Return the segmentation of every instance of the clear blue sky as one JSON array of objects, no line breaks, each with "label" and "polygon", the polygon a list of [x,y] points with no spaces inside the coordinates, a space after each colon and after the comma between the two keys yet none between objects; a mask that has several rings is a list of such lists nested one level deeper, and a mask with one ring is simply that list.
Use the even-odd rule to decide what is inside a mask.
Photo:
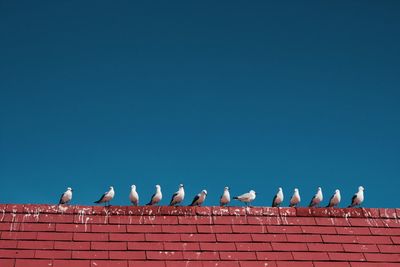
[{"label": "clear blue sky", "polygon": [[[145,3],[98,1],[83,3],[79,1],[0,1],[0,177],[2,190],[0,203],[55,203],[68,185],[74,188],[73,204],[90,204],[113,184],[116,191],[115,204],[128,204],[129,185],[136,184],[143,204],[148,201],[157,183],[162,185],[165,205],[182,181],[187,193],[186,205],[203,187],[209,191],[207,205],[216,205],[224,186],[229,185],[233,195],[254,189],[260,193],[253,205],[270,205],[278,186],[283,186],[287,202],[295,186],[300,188],[303,206],[307,204],[319,185],[324,189],[326,203],[336,187],[342,190],[342,206],[347,205],[360,184],[366,188],[365,207],[400,207],[396,189],[400,184],[400,7],[399,1],[338,1],[327,3],[319,1],[274,3],[216,1],[189,3],[185,1],[140,1]],[[383,189],[388,192],[387,198],[382,198]]]}]

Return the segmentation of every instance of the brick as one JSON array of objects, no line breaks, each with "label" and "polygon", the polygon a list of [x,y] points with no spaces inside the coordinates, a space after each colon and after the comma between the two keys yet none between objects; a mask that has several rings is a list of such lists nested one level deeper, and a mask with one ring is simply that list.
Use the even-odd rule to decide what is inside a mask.
[{"label": "brick", "polygon": [[126,233],[122,234],[116,233],[110,233],[109,236],[109,240],[112,241],[145,241],[145,234],[141,233],[133,234]]},{"label": "brick", "polygon": [[91,230],[91,225],[83,224],[79,224],[73,223],[75,224],[57,224],[55,228],[55,231],[60,232],[90,232]]},{"label": "brick", "polygon": [[367,261],[376,262],[400,262],[400,254],[389,254],[371,253],[364,253],[364,255]]},{"label": "brick", "polygon": [[73,236],[73,240],[76,241],[108,241],[108,233],[74,233]]},{"label": "brick", "polygon": [[123,259],[132,260],[139,259],[137,260],[146,259],[146,252],[144,251],[109,251],[109,258],[112,259]]},{"label": "brick", "polygon": [[22,223],[19,229],[19,231],[40,232],[44,231],[42,232],[51,231],[49,232],[55,231],[56,227],[56,224],[42,223],[28,223],[24,222],[26,223]]},{"label": "brick", "polygon": [[195,251],[200,250],[200,248],[199,243],[194,243],[176,242],[165,242],[164,245],[164,249],[168,251]]},{"label": "brick", "polygon": [[[15,260],[13,259],[0,259],[0,266],[5,267],[14,267],[14,264]],[[24,264],[23,266],[25,266]]]},{"label": "brick", "polygon": [[315,267],[350,267],[350,264],[347,262],[313,262],[314,266]]},{"label": "brick", "polygon": [[73,233],[67,233],[49,232],[38,232],[37,235],[37,240],[58,240],[72,240],[73,236]]},{"label": "brick", "polygon": [[[166,263],[163,261],[148,261],[130,260],[129,262],[128,260],[129,267],[139,267],[137,266],[144,267],[166,267]],[[176,267],[180,266],[176,264],[177,262],[178,261],[174,261],[170,262],[175,264],[169,265],[172,266]],[[190,265],[187,266],[190,267]]]},{"label": "brick", "polygon": [[288,242],[308,242],[306,243],[313,242],[322,242],[322,239],[320,235],[308,234],[287,234],[286,237]]},{"label": "brick", "polygon": [[70,259],[71,257],[71,251],[53,250],[36,250],[35,253],[35,258],[50,259]]},{"label": "brick", "polygon": [[0,248],[17,248],[17,241],[15,240],[0,240]]},{"label": "brick", "polygon": [[278,242],[282,242],[287,241],[286,235],[284,234],[251,234],[252,240],[256,242],[269,242],[273,241]]},{"label": "brick", "polygon": [[213,218],[214,224],[227,224],[232,225],[247,224],[247,221],[245,216],[214,216]]},{"label": "brick", "polygon": [[[241,242],[239,243],[235,243],[237,252],[238,251],[272,251],[272,247],[271,244],[267,243],[261,243],[249,242],[245,243]],[[226,243],[224,244],[228,244],[230,243]]]},{"label": "brick", "polygon": [[349,235],[322,235],[323,242],[326,243],[358,243],[357,236]]},{"label": "brick", "polygon": [[127,232],[145,233],[161,233],[162,231],[161,225],[127,225]]},{"label": "brick", "polygon": [[164,248],[163,243],[159,242],[128,242],[128,250],[163,250]]},{"label": "brick", "polygon": [[216,234],[217,241],[222,242],[247,242],[252,241],[251,235],[249,234]]},{"label": "brick", "polygon": [[103,232],[101,233],[108,232],[126,232],[126,225],[104,225],[95,224],[91,225],[91,231],[94,232]]},{"label": "brick", "polygon": [[21,249],[53,249],[54,247],[54,241],[30,241],[20,240],[22,241],[18,241],[18,248]]},{"label": "brick", "polygon": [[254,252],[247,252],[241,251],[239,252],[220,252],[220,256],[221,260],[256,260],[257,258],[256,253]]},{"label": "brick", "polygon": [[257,258],[257,260],[267,261],[284,260],[293,260],[293,257],[291,252],[256,252]]},{"label": "brick", "polygon": [[183,256],[182,252],[178,251],[146,251],[146,256],[148,260],[183,260]]},{"label": "brick", "polygon": [[109,252],[107,251],[72,251],[72,258],[75,259],[108,259]]},{"label": "brick", "polygon": [[385,235],[396,236],[400,236],[400,228],[371,228],[369,229],[373,235]]},{"label": "brick", "polygon": [[311,243],[307,244],[309,251],[324,251],[329,252],[327,251],[334,252],[340,252],[344,251],[342,244],[334,244],[316,243]]},{"label": "brick", "polygon": [[241,261],[239,262],[240,266],[241,267],[275,267],[277,266],[275,261],[262,261],[258,260],[260,261]]},{"label": "brick", "polygon": [[90,250],[90,242],[82,242],[64,241],[55,241],[54,244],[54,249],[59,250]]},{"label": "brick", "polygon": [[52,260],[32,259],[17,259],[15,265],[15,267],[48,267],[53,265],[52,262]]},{"label": "brick", "polygon": [[198,252],[192,251],[184,251],[183,254],[183,259],[188,260],[219,260],[219,256],[218,252],[202,252],[196,251]]},{"label": "brick", "polygon": [[7,249],[1,249],[0,252],[0,258],[34,258],[34,250],[25,250]]},{"label": "brick", "polygon": [[145,240],[148,241],[180,241],[181,239],[181,235],[179,234],[171,234],[163,233],[161,234],[145,234]]},{"label": "brick", "polygon": [[369,228],[367,227],[336,227],[336,230],[339,235],[370,235],[371,233]]},{"label": "brick", "polygon": [[267,229],[266,228],[265,226],[261,225],[232,225],[233,234],[234,233],[265,233]]},{"label": "brick", "polygon": [[[180,234],[181,241],[186,242],[214,242],[216,241],[216,237],[215,234]],[[164,240],[167,241],[177,241],[175,240]]]},{"label": "brick", "polygon": [[317,261],[319,260],[323,261],[325,260],[329,260],[328,254],[325,252],[292,252],[292,253],[294,260],[298,260],[302,261],[309,260]]},{"label": "brick", "polygon": [[362,253],[341,253],[329,252],[328,254],[330,259],[333,261],[365,261],[365,259]]},{"label": "brick", "polygon": [[179,224],[183,224],[198,225],[196,226],[203,225],[207,225],[213,224],[213,218],[210,216],[199,216],[195,215],[197,216],[191,216],[185,217],[187,216],[182,216],[178,217],[178,220]]},{"label": "brick", "polygon": [[235,251],[236,249],[235,243],[205,243],[203,242],[199,244],[202,251]]},{"label": "brick", "polygon": [[308,234],[336,234],[336,230],[335,227],[331,227],[327,226],[323,227],[317,226],[301,226],[302,232]]},{"label": "brick", "polygon": [[128,267],[128,261],[124,260],[92,260],[91,263],[91,267]]},{"label": "brick", "polygon": [[127,242],[91,242],[91,250],[127,250]]},{"label": "brick", "polygon": [[197,231],[200,233],[232,233],[232,227],[229,225],[197,225]]},{"label": "brick", "polygon": [[162,225],[162,232],[167,233],[197,233],[197,229],[196,225]]},{"label": "brick", "polygon": [[400,246],[398,245],[378,245],[379,251],[383,253],[399,253],[400,255]]},{"label": "brick", "polygon": [[357,236],[357,239],[359,243],[364,244],[392,244],[392,242],[389,236]]},{"label": "brick", "polygon": [[275,251],[308,251],[308,249],[307,244],[303,243],[271,243],[272,249]]},{"label": "brick", "polygon": [[366,244],[342,244],[343,247],[345,252],[379,252],[377,245],[373,244],[370,245]]},{"label": "brick", "polygon": [[268,225],[267,227],[268,233],[302,233],[302,230],[300,226],[286,226],[280,225],[282,226],[272,226]]}]

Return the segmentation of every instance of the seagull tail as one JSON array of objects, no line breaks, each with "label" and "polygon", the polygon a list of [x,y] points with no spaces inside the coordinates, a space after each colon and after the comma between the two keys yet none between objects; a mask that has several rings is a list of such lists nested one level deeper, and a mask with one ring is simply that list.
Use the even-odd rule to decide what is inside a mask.
[{"label": "seagull tail", "polygon": [[232,198],[238,200],[238,197],[236,196]]},{"label": "seagull tail", "polygon": [[93,202],[99,204],[101,201],[102,200],[98,200],[98,201]]}]

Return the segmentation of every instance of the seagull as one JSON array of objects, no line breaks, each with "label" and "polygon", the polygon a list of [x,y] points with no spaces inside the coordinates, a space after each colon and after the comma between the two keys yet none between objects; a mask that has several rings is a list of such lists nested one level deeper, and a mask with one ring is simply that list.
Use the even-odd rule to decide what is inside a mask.
[{"label": "seagull", "polygon": [[319,207],[320,202],[322,202],[323,198],[322,190],[321,187],[318,187],[317,193],[315,194],[310,202],[309,207]]},{"label": "seagull", "polygon": [[234,197],[233,199],[235,199],[245,203],[246,205],[246,206],[256,198],[256,192],[253,190],[251,190],[247,193],[245,193],[239,196]]},{"label": "seagull", "polygon": [[160,185],[156,185],[155,188],[156,186],[156,191],[152,196],[150,202],[145,205],[155,205],[161,201],[162,199],[162,194]]},{"label": "seagull", "polygon": [[138,206],[139,202],[139,196],[136,190],[136,185],[131,185],[131,191],[129,197],[129,198],[131,202],[134,206]]},{"label": "seagull", "polygon": [[202,190],[200,193],[195,196],[191,204],[189,205],[192,206],[201,206],[203,202],[204,202],[207,195],[207,191],[206,190]]},{"label": "seagull", "polygon": [[364,188],[363,186],[359,186],[358,188],[358,192],[354,194],[353,198],[352,196],[352,201],[350,205],[347,207],[353,207],[357,206],[361,207],[361,205],[364,200]]},{"label": "seagull", "polygon": [[283,191],[281,187],[280,188],[279,186],[278,191],[274,198],[273,197],[272,207],[279,207],[282,202],[283,202],[284,198]]},{"label": "seagull", "polygon": [[229,187],[225,187],[224,190],[224,191],[220,199],[220,206],[224,206],[229,204],[230,200],[230,198]]},{"label": "seagull", "polygon": [[171,199],[170,206],[174,206],[178,204],[184,200],[184,195],[185,195],[184,191],[184,187],[182,183],[181,185],[180,183],[178,191],[174,193]]},{"label": "seagull", "polygon": [[325,207],[335,207],[335,206],[337,207],[341,200],[340,190],[338,189],[336,189],[334,194],[332,196],[329,201],[329,204]]},{"label": "seagull", "polygon": [[72,193],[73,191],[71,187],[68,187],[66,191],[61,195],[59,202],[59,204],[65,204],[69,203],[72,199]]},{"label": "seagull", "polygon": [[100,198],[99,200],[94,202],[95,203],[99,204],[100,203],[105,203],[106,206],[107,202],[109,206],[109,203],[113,198],[115,194],[113,187],[114,186],[110,186],[109,189],[109,191],[105,192]]},{"label": "seagull", "polygon": [[301,200],[299,193],[299,192],[298,188],[295,188],[294,191],[292,198],[291,198],[289,207],[296,207]]}]

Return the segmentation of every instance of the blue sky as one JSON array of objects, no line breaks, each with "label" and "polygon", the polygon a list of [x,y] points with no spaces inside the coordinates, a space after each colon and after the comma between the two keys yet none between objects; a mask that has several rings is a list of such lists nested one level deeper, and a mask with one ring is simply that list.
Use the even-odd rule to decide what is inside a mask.
[{"label": "blue sky", "polygon": [[[55,203],[68,185],[74,188],[73,204],[91,204],[112,184],[117,193],[113,204],[127,205],[130,185],[136,184],[143,204],[148,201],[157,183],[161,184],[164,195],[163,204],[167,204],[181,182],[185,184],[188,205],[194,195],[204,188],[208,190],[207,205],[216,205],[225,185],[229,185],[234,195],[253,189],[260,193],[253,205],[270,205],[278,186],[283,186],[287,204],[294,187],[299,187],[305,206],[320,185],[323,189],[326,201],[337,187],[342,191],[342,206],[346,206],[359,185],[365,185],[365,207],[400,207],[396,192],[400,182],[400,49],[400,4],[396,1],[341,1],[325,3],[319,1],[274,3],[258,2],[227,2],[145,1],[141,3],[100,1],[83,3],[79,1],[1,2],[0,7],[0,175],[2,190],[0,203]],[[389,193],[385,199],[381,196],[384,189]]]}]

